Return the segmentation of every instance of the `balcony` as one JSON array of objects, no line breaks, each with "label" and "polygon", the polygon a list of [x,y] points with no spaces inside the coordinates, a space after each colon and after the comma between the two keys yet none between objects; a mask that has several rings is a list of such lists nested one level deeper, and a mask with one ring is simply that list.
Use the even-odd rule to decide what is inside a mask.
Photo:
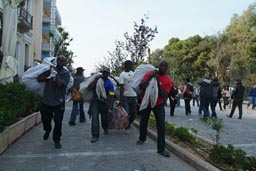
[{"label": "balcony", "polygon": [[42,43],[41,47],[42,51],[46,51],[46,52],[50,51],[50,44],[48,43]]},{"label": "balcony", "polygon": [[27,32],[32,29],[33,23],[33,16],[31,16],[31,14],[24,8],[20,6],[19,8],[18,6],[18,30],[20,33],[24,33]]}]

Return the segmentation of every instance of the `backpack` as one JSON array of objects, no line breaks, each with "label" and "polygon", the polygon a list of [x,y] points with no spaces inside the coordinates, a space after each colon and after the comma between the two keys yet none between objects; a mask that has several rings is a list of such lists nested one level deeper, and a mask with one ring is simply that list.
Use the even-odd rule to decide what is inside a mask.
[{"label": "backpack", "polygon": [[194,96],[194,92],[193,94],[194,90],[194,89],[192,85],[188,84],[185,85],[185,90],[183,91],[184,93],[183,92],[184,97],[193,98]]}]

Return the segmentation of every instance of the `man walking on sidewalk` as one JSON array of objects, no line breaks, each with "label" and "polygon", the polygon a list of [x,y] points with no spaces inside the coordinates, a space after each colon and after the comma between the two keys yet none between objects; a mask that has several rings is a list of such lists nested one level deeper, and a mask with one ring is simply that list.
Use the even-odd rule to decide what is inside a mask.
[{"label": "man walking on sidewalk", "polygon": [[227,117],[232,118],[233,115],[235,111],[235,110],[237,106],[239,111],[239,115],[238,119],[242,119],[242,111],[243,97],[245,89],[245,88],[242,84],[241,78],[236,80],[237,82],[234,92],[233,91],[231,97],[233,98],[233,102],[231,112]]},{"label": "man walking on sidewalk", "polygon": [[[168,63],[165,61],[161,61],[159,65],[159,70],[152,70],[147,72],[142,79],[141,83],[140,84],[140,89],[143,91],[140,97],[143,101],[145,96],[146,97],[151,96],[151,95],[156,96],[149,99],[156,99],[156,103],[154,104],[153,105],[151,100],[148,105],[145,106],[145,110],[144,107],[140,112],[141,117],[140,124],[140,134],[139,139],[137,142],[138,146],[139,145],[143,144],[146,140],[147,134],[147,128],[149,117],[152,110],[154,112],[157,128],[157,152],[161,155],[166,156],[164,157],[168,157],[171,155],[165,149],[165,115],[164,100],[169,97],[168,96],[170,90],[172,86],[172,81],[170,77],[166,74],[166,72],[168,68]],[[158,93],[153,93],[152,90],[155,91],[154,90]],[[157,88],[156,90],[153,88]],[[157,83],[157,86],[153,86],[156,85]],[[154,94],[149,94],[152,93]]]},{"label": "man walking on sidewalk", "polygon": [[[55,144],[55,149],[60,149],[61,147],[60,141],[61,139],[62,131],[61,133],[62,128],[62,124],[63,116],[65,109],[65,98],[66,88],[68,84],[70,79],[70,75],[69,71],[62,67],[66,65],[66,60],[64,56],[61,56],[57,57],[57,66],[53,68],[52,74],[50,69],[44,73],[43,73],[37,78],[38,82],[45,82],[45,86],[43,96],[42,102],[40,110],[42,118],[43,127],[46,132],[45,133],[43,137],[44,141],[48,139],[52,128],[51,124],[52,118],[54,121],[53,140]],[[51,77],[49,77],[50,75],[51,74]]]}]

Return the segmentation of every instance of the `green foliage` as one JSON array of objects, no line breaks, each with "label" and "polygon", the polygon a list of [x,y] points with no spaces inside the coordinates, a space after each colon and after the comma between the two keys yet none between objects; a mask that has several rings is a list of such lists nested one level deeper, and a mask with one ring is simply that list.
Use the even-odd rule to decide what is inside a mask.
[{"label": "green foliage", "polygon": [[112,70],[112,74],[117,75],[121,74],[120,73],[123,69],[123,64],[125,60],[130,59],[133,63],[135,68],[139,65],[143,63],[147,63],[145,58],[150,55],[150,42],[154,39],[156,34],[158,33],[157,28],[157,27],[152,28],[146,24],[146,20],[148,20],[148,16],[144,16],[146,17],[142,18],[140,24],[137,24],[137,22],[134,22],[133,29],[134,27],[134,31],[131,35],[127,33],[129,32],[124,33],[124,41],[118,40],[115,41],[115,46],[113,50],[114,51],[108,51],[108,56],[104,58],[104,62],[95,67],[98,69],[103,66],[107,66],[108,67]]},{"label": "green foliage", "polygon": [[166,131],[166,135],[174,135],[174,134],[176,130],[176,124],[174,123],[170,123],[167,121],[165,121]]},{"label": "green foliage", "polygon": [[219,141],[221,137],[220,138],[220,134],[222,131],[224,126],[223,121],[222,119],[219,119],[215,117],[206,117],[208,118],[202,117],[204,118],[200,118],[201,122],[205,123],[207,126],[213,130],[213,133],[211,133],[211,137],[212,137],[214,142],[217,143],[219,143]]},{"label": "green foliage", "polygon": [[182,126],[178,128],[177,127],[175,132],[174,135],[180,139],[180,140],[188,142],[193,144],[195,142],[195,138],[193,136],[189,131],[188,128]]},{"label": "green foliage", "polygon": [[[256,3],[254,3],[247,8],[240,17],[238,14],[234,15],[229,24],[223,32],[216,35],[201,37],[198,35],[191,36],[184,40],[180,40],[179,38],[170,38],[169,43],[164,47],[163,54],[163,59],[167,60],[170,64],[169,73],[176,83],[183,84],[185,78],[190,77],[194,83],[208,75],[211,79],[217,76],[221,84],[233,86],[235,83],[235,79],[239,77],[244,79],[243,80],[245,87],[250,87],[255,80],[256,72],[256,50],[255,46],[256,40]],[[150,57],[150,62],[154,62]]]},{"label": "green foliage", "polygon": [[0,83],[0,93],[1,91],[0,98],[0,133],[4,128],[4,127],[9,125],[17,121],[18,118],[27,116],[28,115],[35,111],[37,111],[40,103],[41,99],[40,97],[26,90],[24,85],[17,83],[9,83],[4,85]]},{"label": "green foliage", "polygon": [[67,49],[67,48],[70,44],[71,40],[72,42],[73,40],[74,39],[69,37],[69,33],[61,26],[59,26],[57,27],[59,35],[56,38],[54,33],[50,31],[49,34],[49,35],[52,39],[54,43],[54,52],[53,56],[57,57],[62,55],[66,57],[67,65],[66,65],[69,70],[71,71],[72,69],[73,58],[75,57],[73,52],[72,51]]},{"label": "green foliage", "polygon": [[231,145],[230,144],[226,147],[222,145],[218,144],[216,144],[210,152],[210,158],[214,160],[215,163],[220,163],[218,164],[224,163],[233,166],[233,167],[231,170],[241,169],[253,171],[256,169],[256,158],[252,157],[247,157],[245,152],[244,151],[240,149],[236,149]]}]

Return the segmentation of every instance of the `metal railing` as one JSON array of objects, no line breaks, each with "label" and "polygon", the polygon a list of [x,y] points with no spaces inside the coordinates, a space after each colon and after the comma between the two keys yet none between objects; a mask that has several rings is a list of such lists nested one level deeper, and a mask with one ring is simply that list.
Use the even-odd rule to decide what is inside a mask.
[{"label": "metal railing", "polygon": [[19,8],[18,6],[18,18],[21,26],[25,28],[22,28],[27,31],[31,29],[32,29],[33,23],[33,17],[25,8],[20,6]]}]

